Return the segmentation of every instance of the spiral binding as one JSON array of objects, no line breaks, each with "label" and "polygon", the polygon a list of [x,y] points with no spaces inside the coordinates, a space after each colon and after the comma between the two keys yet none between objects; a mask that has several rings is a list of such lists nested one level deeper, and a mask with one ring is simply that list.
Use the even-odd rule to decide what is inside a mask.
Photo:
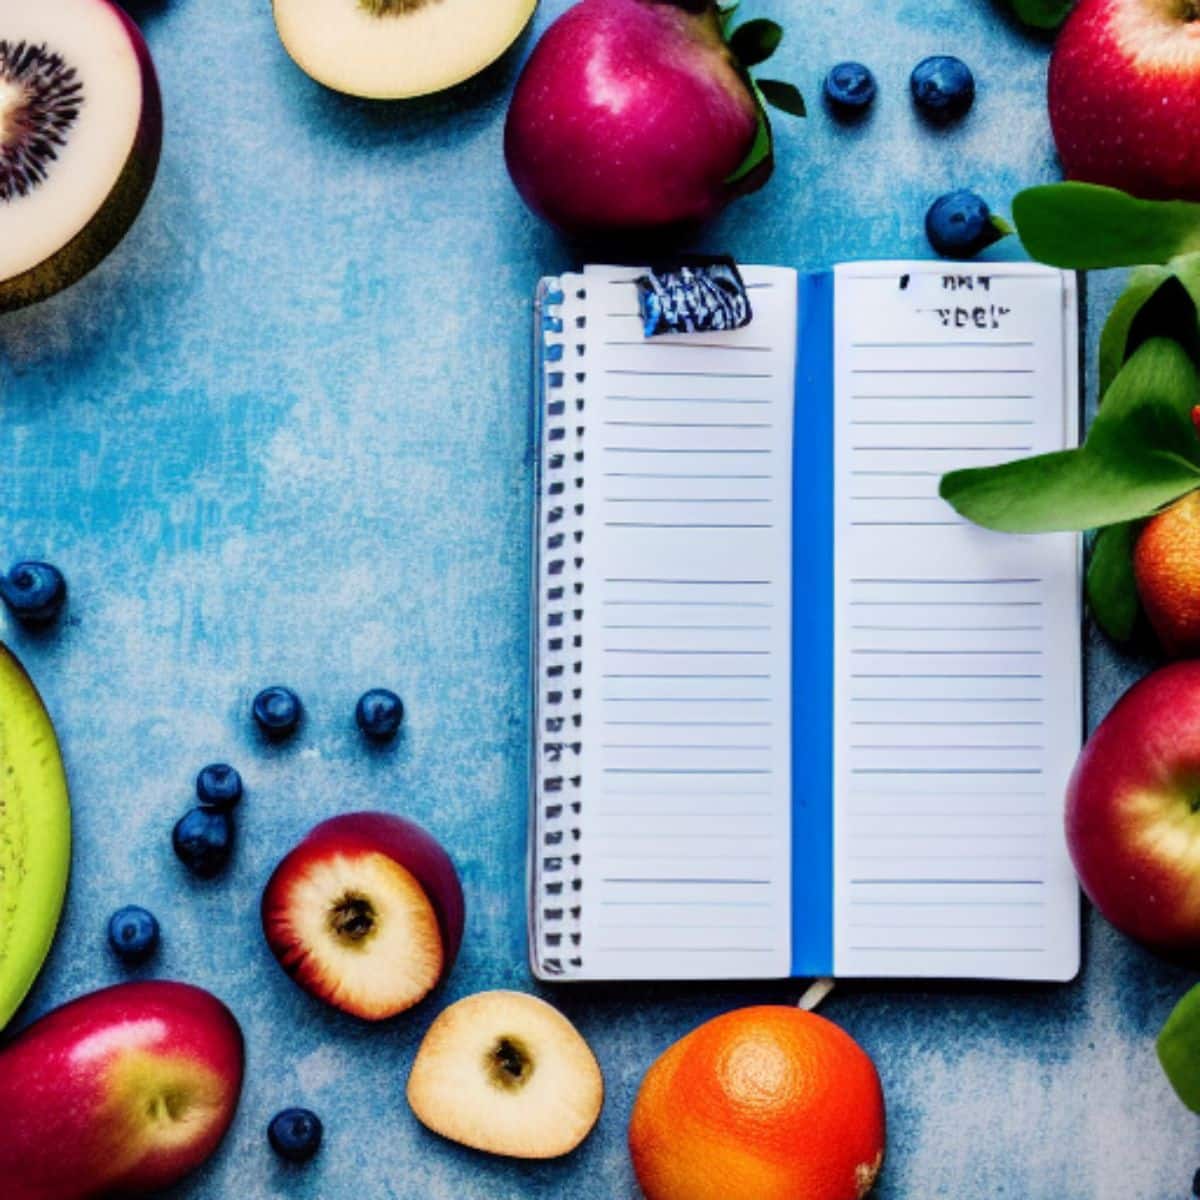
[{"label": "spiral binding", "polygon": [[582,681],[584,462],[586,291],[576,279],[544,283],[541,303],[540,356],[542,366],[540,471],[535,665],[537,694],[535,744],[536,750],[533,846],[533,955],[535,970],[549,978],[569,976],[582,970],[582,858],[580,834],[583,706]]}]

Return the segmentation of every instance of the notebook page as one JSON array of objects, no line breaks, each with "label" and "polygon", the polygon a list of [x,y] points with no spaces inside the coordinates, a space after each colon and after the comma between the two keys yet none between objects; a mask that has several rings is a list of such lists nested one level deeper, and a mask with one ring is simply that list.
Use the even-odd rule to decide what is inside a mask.
[{"label": "notebook page", "polygon": [[584,518],[582,858],[582,978],[725,978],[787,975],[790,950],[790,491],[797,276],[786,270],[747,271],[755,316],[749,328],[728,334],[643,339],[630,268],[589,268],[586,274],[586,351],[566,367],[579,369],[586,395],[586,512]]},{"label": "notebook page", "polygon": [[835,961],[838,975],[1067,979],[1079,969],[1079,901],[1062,831],[1062,795],[1081,740],[1079,549],[1074,535],[1018,537],[988,533],[964,522],[936,495],[940,475],[948,469],[996,462],[1073,445],[1078,437],[1074,278],[1023,263],[956,269],[927,264],[858,264],[837,269],[835,308],[836,475],[835,788]]}]

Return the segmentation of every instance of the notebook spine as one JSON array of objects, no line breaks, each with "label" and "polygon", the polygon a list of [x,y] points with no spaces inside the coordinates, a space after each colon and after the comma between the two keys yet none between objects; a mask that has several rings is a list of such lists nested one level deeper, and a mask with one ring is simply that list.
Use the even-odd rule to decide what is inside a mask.
[{"label": "notebook spine", "polygon": [[583,745],[582,653],[584,534],[583,530],[585,336],[582,286],[566,295],[561,280],[543,284],[537,316],[539,387],[538,496],[534,666],[536,694],[534,737],[532,867],[532,961],[537,975],[549,979],[568,977],[581,971],[582,852],[580,831]]}]

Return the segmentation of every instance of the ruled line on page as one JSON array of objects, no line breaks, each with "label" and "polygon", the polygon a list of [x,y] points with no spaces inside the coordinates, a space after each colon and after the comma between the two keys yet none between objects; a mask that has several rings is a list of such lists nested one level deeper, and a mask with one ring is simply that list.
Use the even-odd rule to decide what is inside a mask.
[{"label": "ruled line on page", "polygon": [[[583,641],[581,689],[592,698],[582,731],[581,851],[589,871],[588,903],[583,906],[583,960],[607,977],[697,976],[720,970],[742,975],[786,974],[790,932],[790,811],[789,674],[774,665],[786,661],[790,634],[791,458],[796,317],[794,272],[747,270],[747,283],[777,280],[780,286],[755,291],[755,321],[748,329],[691,339],[635,339],[628,315],[635,306],[628,270],[590,269],[586,422],[597,436],[588,449],[584,552]],[[753,924],[766,926],[763,944],[733,946],[726,919],[702,927],[688,905],[717,890],[751,893],[759,904]],[[648,937],[616,936],[597,927],[607,901],[660,904],[670,891]]]},{"label": "ruled line on page", "polygon": [[[839,880],[835,942],[838,973],[950,975],[981,971],[977,959],[1003,959],[995,973],[1011,978],[1054,978],[1044,959],[1071,961],[1070,871],[1055,831],[1064,747],[1075,737],[1068,648],[1077,629],[1077,569],[1068,540],[1002,539],[974,527],[943,504],[935,483],[944,471],[1065,448],[1068,367],[1063,327],[1065,275],[1040,268],[987,268],[989,333],[943,326],[967,300],[953,290],[976,273],[907,263],[894,274],[878,266],[837,268],[835,338],[838,627],[834,645],[838,663],[836,872]],[[971,904],[1030,900],[1030,891],[1042,892],[1035,917],[1005,921],[1005,907],[969,910]]]}]

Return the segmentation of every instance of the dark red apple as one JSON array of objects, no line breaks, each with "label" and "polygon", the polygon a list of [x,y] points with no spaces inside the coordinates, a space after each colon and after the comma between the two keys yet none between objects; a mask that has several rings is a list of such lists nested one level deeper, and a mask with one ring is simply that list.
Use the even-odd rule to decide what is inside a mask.
[{"label": "dark red apple", "polygon": [[[685,4],[666,0],[582,0],[552,24],[536,47],[517,84],[507,119],[505,149],[509,171],[523,198],[535,212],[565,230],[578,233],[645,231],[705,221],[751,184],[729,182],[754,145],[759,124],[759,107],[723,36],[719,13],[711,2]],[[752,183],[759,186],[770,172],[769,159]]]},{"label": "dark red apple", "polygon": [[465,917],[462,888],[452,859],[434,838],[414,822],[386,813],[366,812],[338,816],[319,825],[278,865],[263,895],[261,916],[267,941],[282,966],[305,990],[346,1012],[370,1020],[386,1019],[417,1005],[451,969],[461,943]]},{"label": "dark red apple", "polygon": [[243,1040],[230,1010],[209,993],[188,985],[166,982],[133,982],[89,994],[42,1017],[0,1051],[0,1195],[6,1200],[85,1200],[113,1196],[144,1196],[168,1187],[203,1163],[218,1146],[235,1114],[243,1077]]},{"label": "dark red apple", "polygon": [[1083,750],[1068,787],[1066,829],[1070,853],[1084,890],[1110,923],[1132,937],[1164,952],[1194,956],[1200,951],[1200,661],[1186,661],[1160,669],[1131,688],[1099,726]]},{"label": "dark red apple", "polygon": [[1071,178],[1116,187],[1140,196],[1154,198],[1200,198],[1200,0],[1081,0],[1062,30],[1052,58],[1049,79],[1049,109],[1054,135],[1066,174]]}]

